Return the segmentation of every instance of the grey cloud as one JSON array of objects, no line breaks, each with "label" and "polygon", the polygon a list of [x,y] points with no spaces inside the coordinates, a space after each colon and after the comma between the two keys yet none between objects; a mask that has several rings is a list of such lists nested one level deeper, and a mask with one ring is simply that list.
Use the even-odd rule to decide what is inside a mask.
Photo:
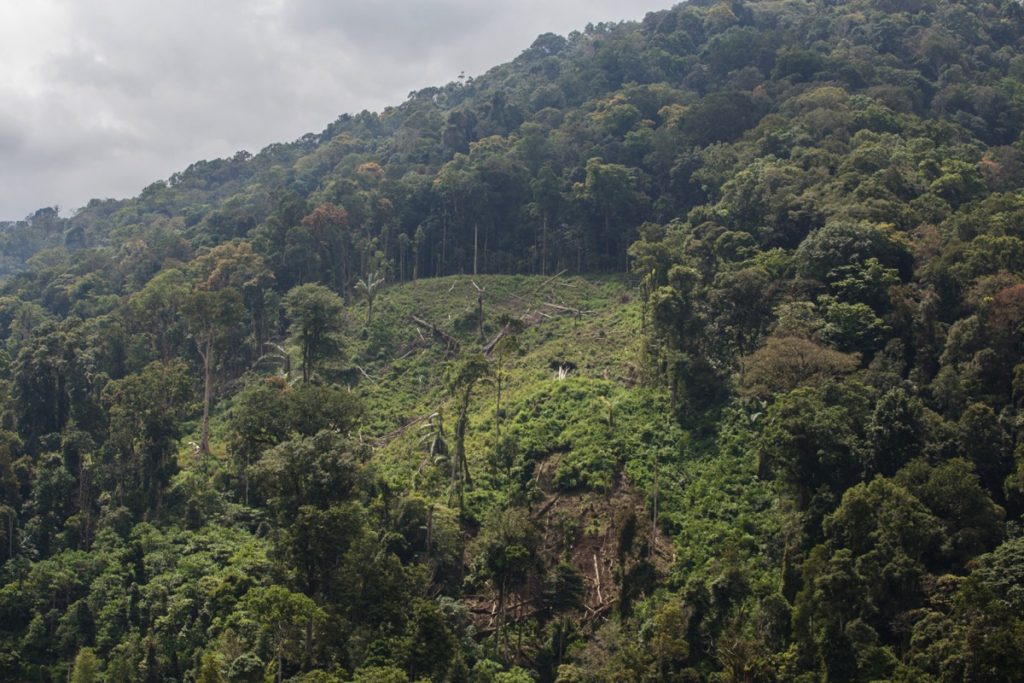
[{"label": "grey cloud", "polygon": [[286,4],[284,14],[289,24],[302,32],[322,32],[335,33],[345,38],[348,44],[393,59],[397,56],[408,56],[462,39],[469,33],[486,27],[488,20],[493,18],[500,3],[483,3],[470,0],[437,0],[433,2],[370,1],[336,2],[329,0],[295,0]]},{"label": "grey cloud", "polygon": [[23,133],[19,125],[19,122],[4,111],[0,111],[0,159],[5,158],[10,158],[19,153],[24,146],[25,142]]}]

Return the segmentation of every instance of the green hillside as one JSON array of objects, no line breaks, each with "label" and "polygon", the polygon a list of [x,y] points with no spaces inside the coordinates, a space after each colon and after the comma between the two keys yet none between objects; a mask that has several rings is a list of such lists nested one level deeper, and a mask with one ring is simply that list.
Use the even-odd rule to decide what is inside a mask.
[{"label": "green hillside", "polygon": [[461,681],[1016,681],[1024,667],[1024,135],[1024,9],[1018,1],[900,0],[693,0],[630,23],[593,25],[564,37],[544,34],[514,60],[475,78],[421,90],[387,111],[343,115],[318,134],[226,159],[199,162],[127,200],[95,200],[68,218],[46,207],[0,231],[0,680],[56,682]]}]

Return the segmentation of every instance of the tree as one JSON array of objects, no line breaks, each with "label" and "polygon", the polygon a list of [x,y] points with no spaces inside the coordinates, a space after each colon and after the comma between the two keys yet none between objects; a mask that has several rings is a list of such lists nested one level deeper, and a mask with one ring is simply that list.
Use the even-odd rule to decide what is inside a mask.
[{"label": "tree", "polygon": [[495,417],[495,430],[496,444],[501,442],[501,402],[503,385],[506,378],[505,366],[506,356],[519,350],[518,334],[525,327],[521,320],[504,317],[499,321],[502,325],[500,337],[491,349],[496,355],[496,363],[494,371],[494,376],[496,392]]},{"label": "tree", "polygon": [[185,318],[203,365],[203,411],[199,449],[202,454],[209,454],[209,421],[213,390],[215,370],[219,352],[223,350],[243,315],[243,308],[240,294],[234,289],[207,290],[200,289],[193,292],[185,306]]},{"label": "tree", "polygon": [[[432,459],[437,463],[441,462],[449,457],[450,452],[447,440],[447,434],[444,424],[442,411],[438,411],[429,416],[427,420],[420,428],[421,435],[419,439],[421,446],[425,447],[428,457]],[[415,480],[411,483],[415,485]]]},{"label": "tree", "polygon": [[344,304],[339,296],[323,285],[312,283],[295,287],[286,294],[284,301],[286,312],[291,322],[289,329],[294,340],[299,343],[303,383],[308,383],[313,376],[318,363],[340,351],[340,343],[335,335],[341,330]]},{"label": "tree", "polygon": [[745,394],[764,398],[793,390],[802,385],[817,384],[849,374],[857,368],[860,359],[854,354],[845,354],[800,337],[774,335],[767,338],[764,346],[742,360],[741,392]]},{"label": "tree", "polygon": [[220,659],[216,653],[208,652],[201,657],[198,675],[196,677],[196,683],[225,683],[225,678],[222,672],[222,667]]},{"label": "tree", "polygon": [[606,163],[600,158],[592,158],[587,161],[585,180],[574,187],[576,198],[596,213],[603,225],[596,240],[604,258],[603,265],[612,267],[616,258],[620,258],[632,238],[633,229],[641,222],[638,218],[648,200],[647,196],[639,189],[640,173],[637,169],[618,164]]},{"label": "tree", "polygon": [[244,501],[248,502],[250,467],[262,453],[296,436],[311,437],[323,430],[329,430],[344,434],[354,427],[363,414],[362,406],[354,393],[342,387],[310,384],[291,387],[281,377],[252,383],[235,396],[228,422],[229,432],[228,443],[231,454],[235,458],[236,470],[243,484]]},{"label": "tree", "polygon": [[92,648],[82,648],[75,658],[69,679],[70,683],[94,683],[98,680],[99,672],[99,663]]},{"label": "tree", "polygon": [[1003,499],[1003,482],[1013,469],[1010,441],[996,414],[988,405],[975,403],[967,407],[960,419],[959,426],[958,444],[961,452],[974,462],[982,484],[998,502]]},{"label": "tree", "polygon": [[536,177],[529,183],[533,199],[528,208],[531,214],[538,218],[540,223],[540,234],[535,238],[538,243],[536,247],[539,259],[539,271],[541,275],[547,275],[549,260],[549,230],[561,207],[564,202],[564,196],[562,190],[563,183],[550,164],[545,164],[537,173]]},{"label": "tree", "polygon": [[79,328],[69,321],[59,327],[51,323],[45,323],[37,328],[21,347],[11,367],[13,383],[13,396],[19,431],[28,452],[37,452],[43,437],[60,432],[77,413],[91,406],[88,376],[84,373],[81,361],[82,341]]},{"label": "tree", "polygon": [[448,380],[448,392],[457,400],[458,412],[454,434],[455,442],[454,460],[451,464],[452,494],[461,508],[463,502],[464,487],[472,484],[465,450],[465,440],[468,423],[470,402],[473,390],[477,383],[490,375],[490,367],[483,355],[475,354],[463,360],[450,372]]},{"label": "tree", "polygon": [[0,551],[0,557],[8,559],[14,556],[18,513],[21,507],[22,499],[19,482],[15,469],[15,463],[22,445],[20,439],[11,432],[0,430],[0,537],[3,541]]},{"label": "tree", "polygon": [[298,587],[321,605],[341,602],[345,594],[341,586],[347,579],[345,556],[354,541],[364,532],[365,526],[363,509],[357,502],[348,502],[340,504],[332,504],[324,510],[310,505],[301,506],[295,519],[284,534],[284,545],[290,565],[297,569]]},{"label": "tree", "polygon": [[185,364],[178,360],[170,363],[153,362],[137,373],[109,383],[104,389],[103,396],[109,418],[109,435],[105,446],[114,458],[106,466],[105,477],[111,479],[118,501],[133,501],[137,505],[150,504],[159,510],[164,488],[178,468],[174,456],[181,433],[181,421],[191,409],[189,400],[192,392]]},{"label": "tree", "polygon": [[194,285],[184,307],[184,318],[203,364],[203,416],[199,449],[202,454],[209,454],[209,417],[217,365],[231,356],[232,342],[240,342],[238,330],[248,310],[255,350],[253,355],[258,357],[264,334],[264,291],[272,281],[273,277],[260,255],[255,253],[247,241],[232,241],[203,252],[188,266]]},{"label": "tree", "polygon": [[266,336],[266,291],[273,283],[274,277],[261,255],[255,252],[249,242],[242,240],[234,240],[200,253],[190,265],[190,269],[199,281],[198,288],[213,291],[231,288],[239,292],[248,315],[251,327],[251,335],[255,357],[260,356]]},{"label": "tree", "polygon": [[871,457],[864,431],[869,418],[872,395],[869,389],[855,382],[829,382],[822,386],[801,387],[779,397],[764,416],[765,426],[757,445],[761,459],[760,470],[762,476],[770,472],[778,473],[794,489],[799,507],[806,510],[815,498],[838,497],[846,489],[870,474]]},{"label": "tree", "polygon": [[1002,518],[1006,513],[995,504],[982,488],[973,463],[962,458],[954,458],[932,466],[920,458],[911,462],[896,474],[894,479],[916,497],[941,521],[949,539],[949,554],[955,566],[966,564],[971,559],[994,547],[1003,536]]},{"label": "tree", "polygon": [[796,253],[799,275],[829,283],[841,281],[846,275],[852,263],[863,268],[871,263],[901,270],[907,270],[909,257],[904,247],[883,230],[869,223],[833,222],[813,232],[802,241]]},{"label": "tree", "polygon": [[367,455],[362,447],[345,439],[334,431],[324,430],[314,436],[297,438],[283,443],[266,451],[252,469],[253,478],[277,515],[282,524],[292,524],[302,505],[310,505],[323,508],[334,502],[342,501],[360,491],[364,484],[362,467]]},{"label": "tree", "polygon": [[165,362],[169,361],[178,353],[183,341],[184,333],[181,315],[189,294],[189,283],[186,275],[181,269],[169,268],[163,270],[147,282],[145,286],[130,298],[128,307],[131,317],[142,332],[153,335],[158,357]]},{"label": "tree", "polygon": [[302,219],[301,226],[309,233],[312,244],[325,266],[323,277],[334,289],[344,292],[349,285],[353,270],[352,256],[355,252],[349,227],[349,215],[345,208],[331,203],[327,203],[317,207]]},{"label": "tree", "polygon": [[874,462],[873,469],[886,476],[891,476],[913,458],[921,454],[924,445],[923,404],[919,399],[910,395],[902,388],[895,388],[882,395],[876,403],[868,428],[868,435],[872,445]]},{"label": "tree", "polygon": [[347,388],[334,385],[319,385],[309,384],[291,388],[284,394],[287,401],[286,416],[291,432],[306,436],[312,436],[323,430],[331,430],[341,434],[346,434],[356,426],[363,415],[363,407],[356,393]]},{"label": "tree", "polygon": [[300,593],[295,593],[280,585],[251,589],[241,601],[236,611],[239,619],[254,625],[258,636],[264,640],[274,663],[274,672],[277,683],[284,681],[284,667],[286,663],[294,666],[301,663],[303,670],[308,670],[312,664],[312,654],[316,638],[327,617],[326,613],[308,597]]},{"label": "tree", "polygon": [[674,600],[670,600],[657,609],[653,616],[652,623],[651,649],[654,657],[657,671],[656,677],[660,680],[670,680],[670,676],[687,660],[691,649],[686,638],[689,618],[682,604]]},{"label": "tree", "polygon": [[491,582],[497,594],[497,622],[495,634],[495,641],[501,644],[507,615],[507,603],[510,593],[525,583],[533,571],[537,570],[539,559],[537,555],[541,538],[527,511],[522,508],[513,508],[505,510],[495,510],[487,519],[476,542],[477,567]]},{"label": "tree", "polygon": [[[704,298],[700,286],[701,275],[695,268],[678,264],[670,267],[665,277],[666,284],[653,289],[648,297],[651,311],[652,325],[649,343],[654,347],[654,357],[660,369],[669,382],[673,411],[679,414],[680,399],[688,388],[686,379],[695,379],[693,370],[702,364],[707,355],[705,344],[705,321],[698,303]],[[701,386],[700,391],[706,400],[714,395],[711,386]]]},{"label": "tree", "polygon": [[235,396],[229,418],[228,447],[235,463],[236,472],[242,483],[243,502],[249,504],[250,475],[249,468],[262,452],[285,441],[291,433],[288,416],[287,385],[282,379],[276,382],[263,381],[250,384]]},{"label": "tree", "polygon": [[822,296],[819,300],[826,324],[822,330],[822,335],[825,340],[836,345],[842,351],[859,353],[869,358],[882,346],[891,333],[891,329],[868,305],[861,303],[851,304],[835,301],[830,297]]},{"label": "tree", "polygon": [[718,312],[713,326],[718,330],[719,344],[733,348],[741,354],[751,353],[772,318],[772,306],[773,300],[770,276],[763,268],[745,268],[718,274],[711,295],[713,308]]},{"label": "tree", "polygon": [[825,543],[812,549],[803,567],[803,586],[794,603],[793,625],[799,649],[824,665],[830,679],[857,680],[875,680],[887,677],[896,662],[892,652],[879,646],[879,634],[887,634],[895,616],[921,606],[924,595],[923,578],[941,556],[947,539],[938,520],[920,501],[892,480],[879,477],[868,483],[861,483],[846,491],[839,506],[823,523]]},{"label": "tree", "polygon": [[360,292],[367,303],[367,319],[366,324],[368,328],[372,323],[372,318],[373,306],[379,286],[384,283],[384,277],[379,275],[376,270],[367,274],[365,278],[358,278],[356,285],[356,289]]},{"label": "tree", "polygon": [[406,626],[406,637],[408,641],[407,667],[412,680],[417,680],[429,676],[430,680],[444,680],[448,672],[452,667],[455,656],[458,652],[458,643],[446,622],[445,615],[434,602],[419,597],[412,602],[410,618]]}]

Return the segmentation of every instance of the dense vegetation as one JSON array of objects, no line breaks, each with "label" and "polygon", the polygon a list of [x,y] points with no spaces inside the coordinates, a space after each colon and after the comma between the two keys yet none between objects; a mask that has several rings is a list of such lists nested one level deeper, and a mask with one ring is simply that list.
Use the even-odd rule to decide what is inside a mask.
[{"label": "dense vegetation", "polygon": [[399,107],[341,117],[320,134],[221,160],[200,162],[126,201],[96,200],[67,219],[48,207],[0,231],[0,680],[19,681],[566,681],[1014,681],[1024,667],[1024,10],[1018,0],[695,0],[631,23],[591,26],[566,38],[545,34],[515,60],[478,77],[415,92]]}]

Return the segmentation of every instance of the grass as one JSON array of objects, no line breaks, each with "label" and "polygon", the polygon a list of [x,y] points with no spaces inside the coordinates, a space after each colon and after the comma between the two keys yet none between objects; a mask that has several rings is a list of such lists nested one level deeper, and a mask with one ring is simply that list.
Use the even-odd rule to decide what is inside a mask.
[{"label": "grass", "polygon": [[[558,277],[484,275],[476,277],[456,276],[392,285],[377,294],[372,324],[367,325],[365,303],[350,306],[344,338],[345,357],[323,371],[326,378],[349,385],[363,400],[367,414],[359,437],[374,444],[375,466],[394,490],[415,492],[442,505],[448,502],[447,463],[431,459],[424,442],[438,413],[453,447],[456,405],[447,390],[447,374],[461,356],[477,352],[501,330],[507,318],[526,321],[515,350],[502,356],[501,440],[497,439],[497,388],[493,378],[478,383],[472,397],[466,441],[467,460],[475,484],[466,495],[465,519],[483,520],[490,509],[513,503],[539,505],[546,495],[577,493],[580,522],[605,528],[615,520],[586,518],[587,502],[614,495],[624,476],[650,506],[658,490],[660,526],[675,538],[673,580],[679,582],[714,565],[716,558],[728,555],[761,566],[777,561],[764,551],[777,543],[781,520],[770,484],[759,481],[742,433],[692,438],[674,419],[665,390],[640,384],[640,302],[625,276]],[[459,354],[412,320],[416,315],[459,343]],[[547,494],[540,492],[534,469],[544,462]],[[480,335],[478,310],[482,289],[484,324]],[[214,434],[221,432],[223,411],[214,417]],[[492,372],[497,364],[497,354],[491,354]],[[558,368],[572,368],[560,379]]]},{"label": "grass", "polygon": [[[454,424],[454,408],[446,388],[446,373],[454,361],[445,346],[412,322],[412,315],[427,321],[459,341],[462,355],[478,351],[502,329],[502,318],[525,319],[527,326],[518,336],[519,350],[504,357],[502,396],[504,419],[542,385],[556,382],[558,366],[573,367],[572,377],[606,381],[623,387],[633,382],[639,329],[639,313],[626,279],[612,276],[559,278],[490,275],[477,277],[455,276],[393,286],[378,295],[373,325],[352,330],[346,341],[357,370],[348,374],[367,406],[366,439],[383,439],[408,423],[440,411],[449,433]],[[473,395],[467,444],[471,468],[478,470],[486,465],[486,453],[493,449],[497,389],[493,381],[479,384]],[[422,431],[414,426],[379,449],[382,470],[397,485],[408,485],[423,462]],[[478,327],[478,291],[474,283],[483,290],[484,307],[483,344]],[[353,321],[364,308],[361,304],[352,314]]]}]

